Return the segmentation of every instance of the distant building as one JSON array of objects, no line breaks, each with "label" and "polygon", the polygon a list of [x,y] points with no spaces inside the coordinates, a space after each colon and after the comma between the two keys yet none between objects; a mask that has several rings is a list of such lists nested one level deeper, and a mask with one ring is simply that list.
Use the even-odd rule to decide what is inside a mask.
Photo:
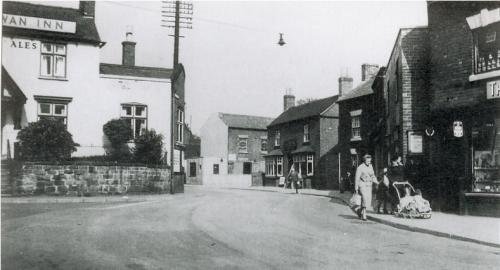
[{"label": "distant building", "polygon": [[296,107],[293,95],[287,94],[284,98],[284,112],[268,125],[268,153],[266,157],[266,171],[265,184],[275,186],[279,184],[280,177],[286,177],[293,165],[304,177],[304,184],[306,188],[329,189],[338,188],[338,166],[338,152],[336,148],[338,141],[338,124],[339,120],[337,100],[338,95],[312,101]]},{"label": "distant building", "polygon": [[376,76],[379,71],[379,66],[370,64],[362,64],[362,77],[363,81],[355,88],[349,89],[352,84],[346,86],[344,82],[347,78],[339,77],[339,82],[340,96],[337,101],[339,108],[340,123],[339,124],[339,147],[341,155],[341,175],[344,176],[349,172],[354,176],[356,168],[360,164],[362,156],[367,153],[371,154],[375,163],[376,161],[374,150],[373,137],[377,121],[374,107],[372,86]]},{"label": "distant building", "polygon": [[265,117],[218,113],[211,116],[204,124],[201,129],[200,135],[201,141],[202,175],[204,184],[209,179],[214,179],[219,175],[247,175],[251,180],[251,174],[254,173],[264,172],[264,156],[267,152],[268,139],[266,127],[274,119]]},{"label": "distant building", "polygon": [[122,118],[130,122],[134,137],[138,136],[146,129],[154,129],[164,136],[165,151],[169,151],[170,143],[170,104],[172,87],[176,90],[175,111],[176,126],[175,137],[176,156],[182,160],[184,115],[184,69],[180,64],[175,71],[167,68],[135,66],[135,43],[132,32],[127,32],[123,43],[122,64],[99,63],[100,48],[105,45],[98,33],[94,17],[96,4],[92,1],[81,1],[78,9],[5,1],[3,5],[2,50],[2,123],[1,150],[2,158],[13,157],[15,150],[15,144],[18,131],[29,123],[42,118],[54,118],[64,123],[76,142],[80,145],[74,155],[79,156],[103,155],[106,151],[108,143],[102,131],[103,125],[111,119]]}]

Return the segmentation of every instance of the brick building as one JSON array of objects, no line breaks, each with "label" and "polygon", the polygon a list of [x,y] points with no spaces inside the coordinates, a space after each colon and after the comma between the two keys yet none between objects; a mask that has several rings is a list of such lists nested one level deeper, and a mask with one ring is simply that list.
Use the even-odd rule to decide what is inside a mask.
[{"label": "brick building", "polygon": [[382,93],[384,109],[383,111],[385,123],[384,141],[385,149],[385,167],[390,163],[390,159],[394,156],[401,156],[407,166],[406,175],[408,180],[417,185],[424,175],[421,168],[425,166],[425,121],[427,120],[428,108],[428,31],[427,27],[400,28],[385,71],[384,84],[378,89]]},{"label": "brick building", "polygon": [[272,118],[246,115],[241,115],[222,113],[218,113],[211,116],[202,126],[200,136],[201,140],[202,178],[204,184],[215,181],[220,178],[223,182],[226,178],[218,176],[237,175],[246,175],[251,182],[251,173],[264,173],[264,155],[267,154],[267,125],[271,123]]},{"label": "brick building", "polygon": [[266,172],[265,185],[278,185],[280,177],[286,177],[293,166],[303,174],[305,180],[304,184],[306,188],[326,188],[331,189],[338,188],[339,173],[338,152],[337,148],[338,140],[338,107],[336,103],[338,96],[333,96],[313,101],[296,107],[293,95],[285,95],[284,100],[284,112],[268,125],[268,154],[266,158]]},{"label": "brick building", "polygon": [[429,26],[430,64],[429,82],[430,110],[428,132],[433,135],[429,139],[430,174],[435,177],[436,188],[443,200],[441,209],[450,210],[478,211],[484,214],[492,214],[498,216],[500,191],[500,138],[499,134],[500,114],[500,2],[427,2]]},{"label": "brick building", "polygon": [[362,82],[356,87],[352,89],[352,79],[350,84],[345,84],[346,78],[344,77],[339,78],[339,92],[340,96],[337,101],[339,108],[339,114],[340,120],[338,129],[341,160],[341,173],[344,177],[348,171],[353,175],[356,169],[361,160],[361,156],[366,153],[374,154],[374,145],[372,142],[372,134],[375,129],[377,117],[375,114],[375,107],[373,101],[373,93],[372,86],[379,69],[378,65],[366,64],[362,64]]}]

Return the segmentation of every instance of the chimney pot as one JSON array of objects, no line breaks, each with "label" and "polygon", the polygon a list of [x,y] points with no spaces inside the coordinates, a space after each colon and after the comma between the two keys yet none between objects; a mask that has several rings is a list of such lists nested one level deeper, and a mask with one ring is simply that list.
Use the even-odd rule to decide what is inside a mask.
[{"label": "chimney pot", "polygon": [[342,76],[341,78],[340,76],[338,80],[339,84],[338,91],[338,95],[341,96],[353,88],[353,78],[346,76]]},{"label": "chimney pot", "polygon": [[295,105],[295,96],[293,94],[289,93],[288,93],[284,95],[284,111],[286,111],[292,107],[296,106]]},{"label": "chimney pot", "polygon": [[379,66],[375,64],[362,64],[362,81],[368,80],[368,79],[376,76],[379,69]]},{"label": "chimney pot", "polygon": [[95,1],[80,1],[79,4],[79,8],[82,15],[86,17],[90,17],[94,18],[95,16]]}]

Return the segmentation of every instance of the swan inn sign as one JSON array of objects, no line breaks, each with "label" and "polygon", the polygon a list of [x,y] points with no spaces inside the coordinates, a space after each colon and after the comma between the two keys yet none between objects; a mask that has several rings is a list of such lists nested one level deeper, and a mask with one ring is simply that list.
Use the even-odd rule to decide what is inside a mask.
[{"label": "swan inn sign", "polygon": [[76,32],[76,22],[57,20],[43,18],[24,16],[15,15],[7,14],[2,14],[2,22],[4,26],[8,26],[12,27],[32,29],[55,32],[74,33]]}]

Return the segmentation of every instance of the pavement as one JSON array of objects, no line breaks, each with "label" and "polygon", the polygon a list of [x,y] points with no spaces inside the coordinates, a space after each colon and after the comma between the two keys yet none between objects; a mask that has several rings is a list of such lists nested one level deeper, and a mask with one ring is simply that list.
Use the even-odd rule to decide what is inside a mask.
[{"label": "pavement", "polygon": [[241,190],[213,189],[186,185],[185,194],[161,195],[155,200],[147,200],[140,202],[105,202],[83,203],[62,202],[54,203],[7,203],[2,200],[1,270],[18,269],[204,269],[390,269],[496,269],[500,263],[500,249],[492,247],[398,229],[371,221],[360,221],[340,199],[323,196],[315,196]]},{"label": "pavement", "polygon": [[[367,219],[397,228],[416,232],[425,233],[437,236],[481,244],[500,248],[500,218],[458,215],[439,212],[433,212],[431,219],[408,219],[385,214],[379,214],[372,211],[367,211]],[[301,189],[300,193],[306,195],[310,195],[328,197],[338,199],[348,205],[352,194],[348,192],[341,193],[336,190],[327,190]],[[244,189],[272,192],[277,192],[293,194],[295,190],[279,188],[280,187],[250,187]]]}]

